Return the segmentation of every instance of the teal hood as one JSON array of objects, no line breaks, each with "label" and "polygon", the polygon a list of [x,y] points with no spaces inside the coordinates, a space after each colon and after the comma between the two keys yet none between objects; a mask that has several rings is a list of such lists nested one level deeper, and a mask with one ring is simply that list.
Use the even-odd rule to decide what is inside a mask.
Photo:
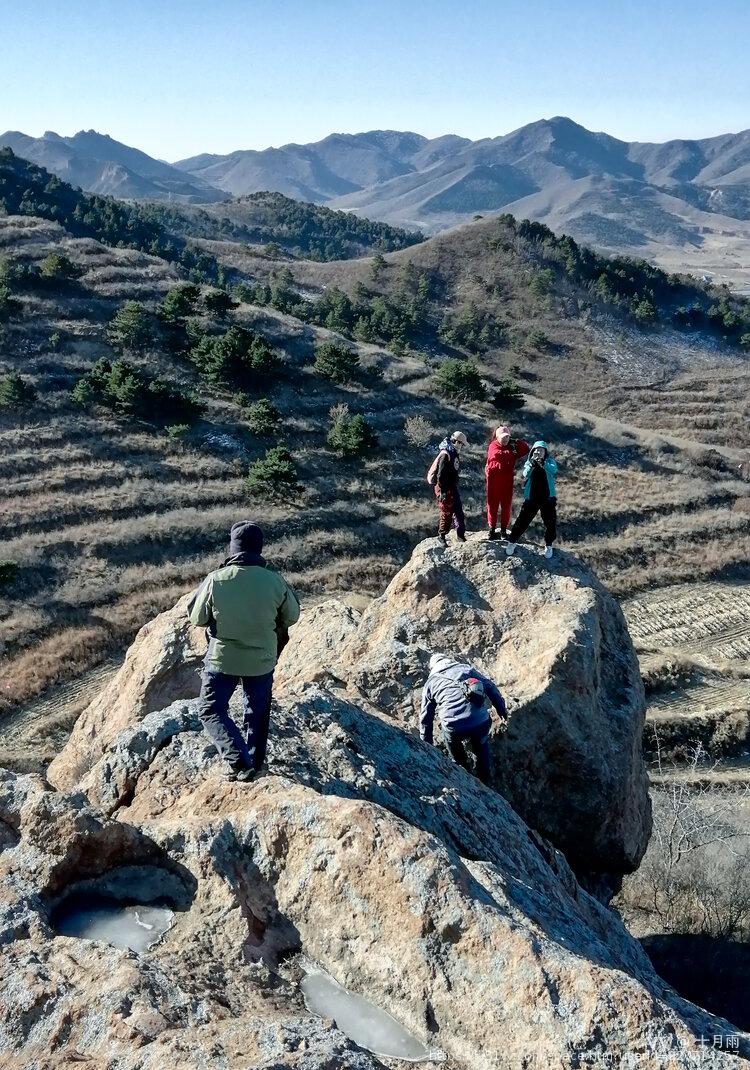
[{"label": "teal hood", "polygon": [[524,466],[523,472],[524,480],[524,498],[529,500],[531,492],[531,478],[532,466],[531,455],[536,448],[543,448],[546,452],[544,463],[544,468],[547,478],[550,498],[556,498],[556,477],[558,468],[557,463],[550,455],[548,446],[545,440],[537,440],[533,445]]}]

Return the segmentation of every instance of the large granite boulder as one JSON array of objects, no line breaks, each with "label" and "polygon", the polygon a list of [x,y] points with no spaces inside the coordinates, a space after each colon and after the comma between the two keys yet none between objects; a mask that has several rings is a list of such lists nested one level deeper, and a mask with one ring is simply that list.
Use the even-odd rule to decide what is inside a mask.
[{"label": "large granite boulder", "polygon": [[651,826],[647,776],[641,752],[645,699],[637,660],[620,606],[585,565],[568,553],[558,553],[550,562],[523,546],[508,560],[501,545],[477,536],[446,551],[434,539],[421,543],[381,597],[369,605],[358,624],[341,604],[326,602],[300,622],[278,668],[280,693],[296,689],[307,680],[324,681],[413,729],[417,726],[420,696],[431,652],[451,653],[470,660],[496,680],[509,703],[507,723],[494,722],[493,743],[497,787],[522,817],[563,851],[579,873],[626,873],[637,867],[647,847]]}]

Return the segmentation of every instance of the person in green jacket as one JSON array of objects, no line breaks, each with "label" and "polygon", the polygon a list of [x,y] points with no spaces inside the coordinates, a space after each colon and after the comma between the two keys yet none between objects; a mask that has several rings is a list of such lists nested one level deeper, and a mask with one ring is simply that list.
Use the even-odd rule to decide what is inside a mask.
[{"label": "person in green jacket", "polygon": [[[265,764],[274,671],[278,655],[288,639],[288,630],[300,617],[300,605],[295,592],[279,573],[268,566],[262,556],[263,532],[258,526],[244,520],[231,527],[229,554],[222,567],[210,573],[191,599],[187,610],[191,624],[207,628],[209,643],[205,659],[198,709],[206,735],[215,745],[227,767],[227,780],[250,781]],[[244,735],[229,713],[229,700],[240,682],[242,687],[244,708]]]}]

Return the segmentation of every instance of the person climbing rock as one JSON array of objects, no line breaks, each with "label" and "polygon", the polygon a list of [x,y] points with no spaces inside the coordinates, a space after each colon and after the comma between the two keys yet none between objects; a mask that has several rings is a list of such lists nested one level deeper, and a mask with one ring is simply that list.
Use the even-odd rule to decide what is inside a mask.
[{"label": "person climbing rock", "polygon": [[[210,573],[195,593],[187,609],[192,625],[207,627],[209,643],[204,663],[198,710],[206,734],[216,747],[226,766],[228,780],[250,781],[265,763],[274,671],[278,655],[288,639],[288,630],[300,617],[300,605],[294,590],[262,557],[263,531],[254,524],[244,521],[233,524],[230,533],[229,555],[221,568]],[[242,686],[244,710],[244,734],[229,713],[229,701],[238,684]]]},{"label": "person climbing rock", "polygon": [[509,427],[502,425],[496,429],[488,446],[485,470],[486,480],[486,496],[488,531],[488,539],[495,539],[499,510],[501,533],[507,539],[511,513],[515,467],[516,463],[527,455],[530,448],[524,439],[512,439]]},{"label": "person climbing rock", "polygon": [[557,463],[550,455],[547,443],[539,439],[533,446],[523,469],[524,481],[524,502],[511,530],[506,547],[506,553],[509,557],[514,553],[517,541],[526,530],[539,511],[545,526],[545,545],[544,556],[550,559],[553,555],[552,545],[556,538],[556,509],[557,505],[556,486]]},{"label": "person climbing rock", "polygon": [[487,785],[491,777],[491,761],[489,739],[491,715],[487,705],[488,699],[502,718],[506,717],[506,707],[502,695],[492,680],[480,673],[469,664],[441,654],[434,654],[429,661],[429,675],[422,692],[420,719],[420,737],[425,743],[433,744],[433,726],[436,713],[440,723],[444,740],[453,759],[464,768],[470,769],[465,745],[467,742],[476,757],[476,776]]},{"label": "person climbing rock", "polygon": [[463,432],[455,431],[440,443],[437,456],[428,473],[428,482],[433,486],[439,513],[438,536],[443,545],[447,545],[447,536],[452,524],[455,528],[458,541],[466,542],[465,533],[466,527],[462,502],[459,489],[460,452],[467,443],[467,438]]}]

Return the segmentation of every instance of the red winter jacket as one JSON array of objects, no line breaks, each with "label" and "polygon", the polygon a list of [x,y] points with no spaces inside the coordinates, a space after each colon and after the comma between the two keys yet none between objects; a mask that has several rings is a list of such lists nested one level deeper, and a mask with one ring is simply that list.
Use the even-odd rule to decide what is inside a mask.
[{"label": "red winter jacket", "polygon": [[530,452],[530,446],[526,441],[519,439],[511,440],[508,445],[501,445],[494,436],[488,447],[486,465],[486,473],[495,472],[511,475],[514,471],[516,463]]}]

